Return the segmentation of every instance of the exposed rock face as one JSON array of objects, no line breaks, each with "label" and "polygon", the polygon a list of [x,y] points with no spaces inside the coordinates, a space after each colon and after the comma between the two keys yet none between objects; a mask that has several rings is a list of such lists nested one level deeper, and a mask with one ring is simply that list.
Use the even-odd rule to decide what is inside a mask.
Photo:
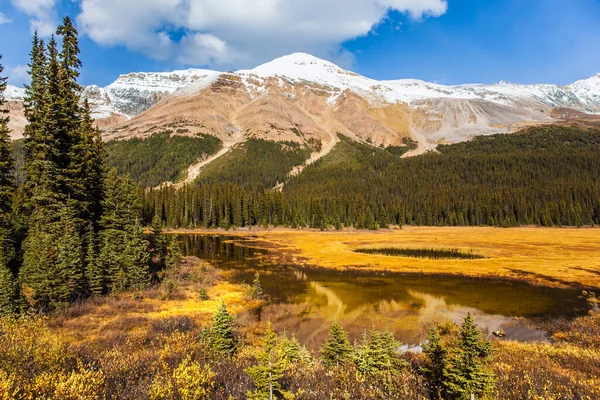
[{"label": "exposed rock face", "polygon": [[[82,96],[90,102],[98,125],[104,128],[106,139],[145,136],[164,129],[179,130],[180,134],[201,132],[213,135],[227,141],[234,137],[292,141],[306,144],[316,149],[335,140],[337,133],[378,146],[401,145],[404,137],[413,137],[424,149],[434,147],[436,143],[468,140],[475,135],[514,131],[526,125],[551,122],[562,116],[600,114],[600,74],[565,87],[553,85],[519,85],[503,82],[492,85],[472,85],[446,86],[415,80],[376,81],[342,69],[331,63],[305,54],[298,53],[277,59],[254,69],[227,73],[195,69],[165,73],[135,73],[124,75],[105,88],[94,86],[86,87]],[[19,102],[23,92],[12,88],[6,93],[14,120],[14,134],[17,138],[25,120],[19,118]]]}]

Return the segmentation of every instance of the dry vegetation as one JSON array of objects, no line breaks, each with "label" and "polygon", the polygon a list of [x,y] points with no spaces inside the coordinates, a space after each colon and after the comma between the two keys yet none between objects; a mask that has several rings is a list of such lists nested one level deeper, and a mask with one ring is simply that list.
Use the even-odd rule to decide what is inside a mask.
[{"label": "dry vegetation", "polygon": [[[233,358],[212,354],[204,339],[204,327],[210,323],[215,310],[223,299],[233,314],[260,307],[262,301],[252,300],[250,286],[226,284],[222,272],[193,258],[187,258],[179,268],[164,271],[161,283],[143,292],[124,293],[88,301],[47,317],[28,317],[21,319],[0,319],[0,399],[228,399],[246,399],[249,391],[254,390],[252,380],[244,371],[256,362],[258,335],[262,333],[265,325],[254,323],[237,327],[241,348]],[[495,375],[494,397],[500,399],[594,399],[600,397],[600,316],[597,305],[590,315],[571,321],[556,321],[548,328],[553,334],[551,344],[528,344],[505,341],[494,341],[494,356],[490,368]],[[426,399],[426,383],[419,374],[424,355],[408,353],[402,355],[407,367],[397,373],[380,381],[378,377],[362,377],[351,367],[331,370],[319,361],[318,353],[312,353],[287,370],[280,380],[290,399],[383,399],[392,392],[393,398]],[[456,335],[457,327],[448,322],[445,335]],[[210,299],[203,300],[203,288]]]},{"label": "dry vegetation", "polygon": [[[456,228],[428,227],[406,227],[401,230],[384,230],[376,232],[354,231],[330,232],[283,230],[251,232],[261,241],[265,241],[282,250],[297,263],[335,269],[357,268],[412,273],[462,275],[476,277],[497,277],[522,280],[541,285],[557,287],[600,288],[600,229],[517,228],[465,227]],[[468,252],[473,251],[487,258],[478,260],[441,260],[419,259],[372,254],[361,254],[354,251],[360,248],[400,247],[415,249],[457,249]]]}]

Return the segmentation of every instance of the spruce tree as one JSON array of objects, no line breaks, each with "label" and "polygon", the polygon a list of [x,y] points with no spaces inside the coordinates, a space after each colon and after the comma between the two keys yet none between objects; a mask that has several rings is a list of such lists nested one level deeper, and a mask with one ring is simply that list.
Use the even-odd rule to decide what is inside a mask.
[{"label": "spruce tree", "polygon": [[457,352],[449,357],[447,370],[445,372],[445,395],[447,399],[468,400],[474,398],[484,398],[493,387],[493,376],[486,368],[492,352],[491,343],[485,339],[477,327],[470,313],[468,313],[461,328],[460,335],[457,342],[458,346]]},{"label": "spruce tree", "polygon": [[143,233],[143,229],[137,221],[128,237],[128,240],[125,248],[124,259],[124,263],[126,267],[127,280],[131,289],[140,290],[147,288],[150,283],[150,274],[149,270],[150,258],[150,254],[148,251],[148,244]]},{"label": "spruce tree", "polygon": [[246,369],[246,373],[252,378],[256,389],[253,393],[248,394],[248,399],[259,400],[266,399],[271,400],[275,399],[281,393],[281,385],[280,381],[285,370],[286,363],[284,358],[282,357],[281,348],[278,344],[278,339],[277,335],[271,328],[271,323],[269,322],[261,344],[261,350],[256,357],[258,364]]},{"label": "spruce tree", "polygon": [[228,355],[232,355],[236,352],[237,344],[237,340],[235,336],[234,319],[229,313],[224,302],[223,301],[215,313],[213,323],[210,334],[212,350],[219,354]]},{"label": "spruce tree", "polygon": [[252,290],[252,298],[255,300],[263,300],[265,296],[264,295],[262,287],[260,280],[260,273],[257,271],[254,278]]},{"label": "spruce tree", "polygon": [[49,166],[50,143],[43,126],[46,110],[46,65],[47,61],[45,44],[35,32],[33,40],[33,46],[30,56],[29,68],[30,84],[25,86],[24,113],[29,123],[24,128],[26,158],[25,167],[27,174],[25,185],[30,198],[26,207],[30,209],[48,196],[47,189],[41,185],[46,182]]},{"label": "spruce tree", "polygon": [[446,358],[447,352],[442,343],[438,327],[432,327],[429,332],[428,337],[428,342],[423,347],[423,351],[427,358],[424,366],[423,367],[423,374],[426,380],[426,384],[428,389],[430,399],[438,400],[444,398],[443,393],[446,369]]},{"label": "spruce tree", "polygon": [[328,338],[321,350],[321,358],[326,365],[330,367],[338,367],[351,360],[352,356],[352,347],[348,339],[348,335],[340,325],[335,320],[330,330]]},{"label": "spruce tree", "polygon": [[378,331],[372,328],[370,335],[364,334],[361,343],[355,351],[355,361],[358,371],[364,375],[372,375],[384,373],[390,374],[395,372],[405,364],[398,358],[397,350],[400,344],[389,331]]},{"label": "spruce tree", "polygon": [[[9,117],[5,115],[9,112],[4,107],[5,102],[4,95],[7,85],[7,78],[1,76],[4,68],[0,63],[0,265],[8,266],[14,257],[14,241],[12,223],[12,203],[15,192],[15,181],[13,176],[14,162],[11,151],[11,139],[9,135],[10,131],[8,128]],[[2,55],[0,56],[1,61]]]},{"label": "spruce tree", "polygon": [[183,258],[179,244],[179,240],[177,236],[171,239],[168,249],[168,253],[166,259],[166,264],[167,268],[174,268],[178,267],[181,263]]},{"label": "spruce tree", "polygon": [[97,239],[91,224],[90,225],[87,230],[87,237],[86,268],[85,275],[90,293],[95,296],[100,296],[106,292],[106,274],[103,263],[101,261],[99,255]]},{"label": "spruce tree", "polygon": [[161,267],[165,265],[168,251],[167,241],[166,237],[164,233],[164,229],[163,224],[161,218],[156,214],[152,220],[150,237],[150,241],[153,254],[158,260],[158,263]]},{"label": "spruce tree", "polygon": [[76,212],[71,201],[70,201],[61,209],[60,220],[56,227],[57,249],[58,251],[56,268],[59,279],[59,284],[52,298],[57,304],[66,304],[84,296],[85,286],[85,276],[82,238],[79,233],[81,231],[77,225]]},{"label": "spruce tree", "polygon": [[0,259],[0,316],[11,316],[17,314],[19,311],[19,302],[20,296],[18,283],[11,270]]}]

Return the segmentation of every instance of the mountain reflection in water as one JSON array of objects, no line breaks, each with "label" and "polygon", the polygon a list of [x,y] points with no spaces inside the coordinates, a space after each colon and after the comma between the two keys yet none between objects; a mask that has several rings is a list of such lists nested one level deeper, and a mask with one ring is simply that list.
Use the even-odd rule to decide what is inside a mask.
[{"label": "mountain reflection in water", "polygon": [[204,235],[180,236],[184,254],[201,258],[213,263],[216,267],[229,270],[228,278],[235,282],[251,282],[256,271],[260,271],[263,290],[271,298],[262,309],[255,312],[248,312],[238,316],[239,324],[270,320],[277,331],[293,334],[309,348],[318,348],[324,342],[333,321],[337,321],[346,329],[353,340],[359,340],[361,335],[372,327],[391,330],[400,341],[413,345],[421,343],[431,325],[449,320],[460,324],[467,313],[471,312],[482,331],[492,337],[492,332],[499,330],[505,332],[507,339],[526,341],[547,341],[547,333],[539,327],[539,321],[553,316],[572,317],[586,312],[586,303],[578,291],[538,287],[516,282],[442,276],[385,274],[350,271],[334,271],[290,265],[275,265],[270,261],[266,250],[252,248],[240,238]]}]

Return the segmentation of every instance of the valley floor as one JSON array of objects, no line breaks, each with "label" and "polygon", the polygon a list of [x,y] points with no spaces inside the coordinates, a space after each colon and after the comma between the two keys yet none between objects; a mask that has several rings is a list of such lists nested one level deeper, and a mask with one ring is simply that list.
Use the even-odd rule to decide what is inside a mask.
[{"label": "valley floor", "polygon": [[[276,247],[283,261],[335,269],[349,269],[354,268],[405,273],[462,275],[473,277],[493,277],[519,280],[543,286],[600,289],[600,229],[554,228],[515,228],[469,227],[405,227],[401,229],[373,231],[328,231],[277,229],[273,230],[257,229],[238,231],[192,230],[178,230],[171,233],[188,234],[199,233],[250,236],[257,241],[259,246]],[[391,247],[418,249],[457,249],[483,255],[484,259],[468,260],[436,260],[357,253],[358,248],[387,248]]]}]

